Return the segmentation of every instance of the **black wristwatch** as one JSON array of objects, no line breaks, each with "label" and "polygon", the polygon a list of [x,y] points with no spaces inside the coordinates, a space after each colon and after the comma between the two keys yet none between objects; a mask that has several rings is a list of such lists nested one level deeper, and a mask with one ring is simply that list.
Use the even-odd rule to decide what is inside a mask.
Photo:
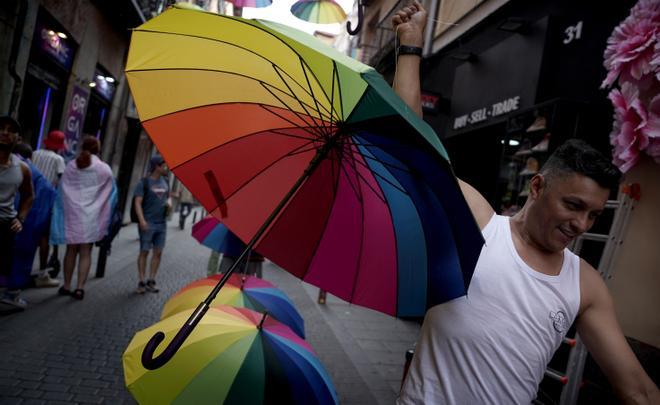
[{"label": "black wristwatch", "polygon": [[398,46],[398,55],[416,55],[421,57],[424,50],[420,47],[403,45]]}]

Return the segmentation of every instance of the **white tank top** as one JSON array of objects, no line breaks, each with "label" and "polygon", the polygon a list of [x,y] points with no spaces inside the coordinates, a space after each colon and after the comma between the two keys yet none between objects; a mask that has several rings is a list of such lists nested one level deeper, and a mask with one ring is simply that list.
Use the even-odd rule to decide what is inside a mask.
[{"label": "white tank top", "polygon": [[566,248],[560,275],[550,276],[533,270],[519,256],[514,246],[508,217],[494,215],[483,231],[485,241],[467,295],[429,309],[426,314],[419,341],[398,404],[529,404],[535,397],[546,367],[578,313],[580,304],[579,273],[580,259]]}]

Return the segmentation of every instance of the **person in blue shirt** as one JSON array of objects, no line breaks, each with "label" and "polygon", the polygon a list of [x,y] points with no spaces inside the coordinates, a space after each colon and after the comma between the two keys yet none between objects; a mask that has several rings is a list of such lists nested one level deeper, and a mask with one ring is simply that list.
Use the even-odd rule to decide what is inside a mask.
[{"label": "person in blue shirt", "polygon": [[[145,177],[136,185],[134,193],[135,197],[134,201],[135,209],[138,219],[140,242],[140,250],[138,258],[138,268],[139,280],[137,292],[142,294],[146,291],[153,292],[158,292],[155,279],[157,273],[166,239],[166,218],[171,207],[170,192],[169,185],[167,181],[168,167],[161,156],[153,156],[150,161],[149,176]],[[146,264],[149,251],[152,251],[151,263],[149,276],[145,281],[146,271]]]}]

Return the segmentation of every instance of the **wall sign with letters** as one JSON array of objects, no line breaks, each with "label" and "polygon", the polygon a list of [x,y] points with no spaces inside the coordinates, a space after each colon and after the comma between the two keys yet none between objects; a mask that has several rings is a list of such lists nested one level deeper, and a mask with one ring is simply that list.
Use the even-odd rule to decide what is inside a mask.
[{"label": "wall sign with letters", "polygon": [[469,113],[454,118],[453,125],[454,130],[466,128],[468,126],[484,122],[491,118],[499,116],[520,109],[520,96],[515,96],[494,103],[488,106],[477,109]]}]

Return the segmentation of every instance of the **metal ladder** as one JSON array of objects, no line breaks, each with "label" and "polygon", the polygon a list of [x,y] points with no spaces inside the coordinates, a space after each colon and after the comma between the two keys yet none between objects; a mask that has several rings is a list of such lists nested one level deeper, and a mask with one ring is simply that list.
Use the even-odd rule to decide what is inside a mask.
[{"label": "metal ladder", "polygon": [[[585,240],[605,243],[604,248],[597,269],[604,281],[608,282],[613,276],[613,263],[616,251],[623,242],[623,235],[626,229],[634,203],[640,199],[640,186],[636,183],[623,186],[617,200],[608,200],[604,208],[614,210],[614,217],[608,234],[584,233],[574,241],[571,249],[576,255],[580,254]],[[577,403],[579,392],[582,385],[582,376],[588,352],[577,333],[574,338],[565,338],[563,342],[571,347],[566,372],[562,373],[548,368],[545,375],[563,384],[559,405],[573,405]]]}]

